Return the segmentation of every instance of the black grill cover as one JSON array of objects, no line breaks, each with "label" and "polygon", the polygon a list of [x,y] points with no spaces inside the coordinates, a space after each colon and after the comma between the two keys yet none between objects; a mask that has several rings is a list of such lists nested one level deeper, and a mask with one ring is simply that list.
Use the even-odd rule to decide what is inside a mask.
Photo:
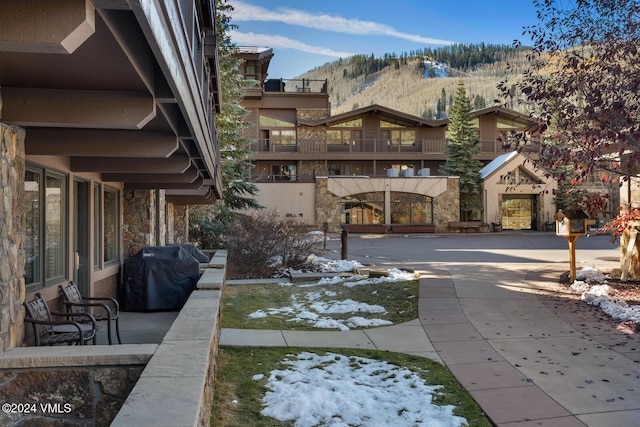
[{"label": "black grill cover", "polygon": [[207,263],[210,261],[208,256],[200,250],[193,244],[185,243],[187,244],[172,244],[169,246],[179,246],[186,250],[188,253],[201,263]]},{"label": "black grill cover", "polygon": [[181,246],[159,246],[157,247],[147,247],[139,251],[136,255],[125,260],[123,268],[123,279],[120,294],[120,301],[122,310],[129,311],[174,310],[180,310],[195,288],[200,276],[199,269],[199,262]]}]

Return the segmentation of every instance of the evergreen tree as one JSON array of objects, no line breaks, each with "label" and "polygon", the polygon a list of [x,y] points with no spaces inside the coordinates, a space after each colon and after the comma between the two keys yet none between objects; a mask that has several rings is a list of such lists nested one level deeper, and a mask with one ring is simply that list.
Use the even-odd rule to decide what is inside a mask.
[{"label": "evergreen tree", "polygon": [[472,158],[478,151],[476,129],[471,117],[471,104],[466,92],[463,81],[459,80],[453,103],[449,110],[449,124],[448,129],[449,135],[446,153],[448,158],[442,170],[448,176],[459,176],[460,206],[460,216],[462,220],[470,220],[478,216],[481,208],[480,187],[480,170],[482,166],[481,162]]},{"label": "evergreen tree", "polygon": [[232,8],[227,4],[227,0],[216,0],[217,16],[216,26],[219,39],[219,59],[222,96],[223,102],[220,114],[216,115],[216,128],[221,154],[221,167],[223,183],[223,203],[232,210],[260,207],[253,197],[257,192],[257,187],[252,183],[248,182],[251,164],[248,160],[251,140],[242,136],[242,130],[250,125],[244,121],[244,117],[248,111],[239,104],[247,88],[256,84],[256,81],[246,80],[238,70],[240,61],[235,55],[238,49],[231,41],[229,33],[234,27],[230,22]]},{"label": "evergreen tree", "polygon": [[220,164],[223,184],[222,199],[217,201],[212,205],[191,206],[189,210],[190,240],[199,243],[203,249],[212,249],[221,247],[227,226],[233,219],[235,210],[252,208],[257,209],[262,208],[254,198],[258,190],[256,186],[249,181],[249,172],[252,166],[248,160],[249,154],[250,140],[242,136],[242,130],[249,125],[244,120],[246,110],[239,104],[248,85],[256,85],[255,81],[245,80],[238,70],[239,61],[235,56],[237,48],[230,40],[229,31],[235,27],[230,22],[231,6],[227,4],[227,0],[216,0],[216,29],[219,39],[219,60],[222,98],[223,102],[220,113],[216,115],[215,125],[221,156]]}]

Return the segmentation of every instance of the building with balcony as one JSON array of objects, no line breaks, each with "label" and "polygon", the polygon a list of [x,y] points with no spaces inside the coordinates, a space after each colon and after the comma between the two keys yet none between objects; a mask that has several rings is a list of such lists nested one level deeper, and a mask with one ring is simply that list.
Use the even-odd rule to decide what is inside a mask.
[{"label": "building with balcony", "polygon": [[[327,81],[269,79],[267,69],[273,54],[272,49],[242,48],[240,55],[244,61],[242,71],[247,77],[257,80],[258,84],[247,92],[241,104],[249,111],[247,119],[253,125],[247,129],[245,135],[252,140],[252,179],[259,187],[258,202],[269,209],[277,210],[284,216],[300,218],[309,225],[319,227],[327,223],[333,232],[345,226],[354,231],[405,231],[410,224],[415,231],[447,231],[447,223],[459,220],[459,197],[450,181],[458,178],[441,176],[440,171],[447,159],[448,120],[428,120],[375,104],[337,115],[331,115]],[[478,159],[486,165],[505,153],[505,147],[514,132],[527,132],[532,123],[525,115],[505,108],[491,107],[471,112],[477,131]],[[520,197],[531,199],[525,214],[530,221],[512,222],[536,230],[542,223],[543,213],[551,209],[553,194],[546,179],[532,171],[528,171],[546,191],[530,188],[519,190]],[[489,194],[498,199],[490,204],[492,212],[484,210],[478,219],[488,225],[502,215],[502,194],[489,189]],[[539,148],[537,135],[528,135],[528,145],[522,151],[535,156]],[[514,171],[499,169],[498,173],[506,176]]]},{"label": "building with balcony", "polygon": [[59,296],[57,285],[73,279],[88,296],[116,296],[122,260],[145,246],[187,242],[188,204],[210,203],[220,196],[219,150],[214,129],[214,117],[220,106],[218,54],[215,30],[214,0],[165,0],[132,2],[108,0],[25,1],[0,3],[0,164],[1,227],[0,330],[0,353],[22,344],[24,335],[22,302],[38,291],[54,305]]}]

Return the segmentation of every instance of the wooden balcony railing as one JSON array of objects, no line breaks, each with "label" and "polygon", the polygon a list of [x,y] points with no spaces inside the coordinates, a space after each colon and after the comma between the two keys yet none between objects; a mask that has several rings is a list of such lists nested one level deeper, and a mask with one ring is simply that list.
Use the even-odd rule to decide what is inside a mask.
[{"label": "wooden balcony railing", "polygon": [[[335,142],[324,140],[298,140],[296,144],[280,144],[264,140],[257,140],[251,146],[251,151],[263,153],[289,153],[293,152],[304,154],[349,153],[378,153],[382,154],[401,153],[442,154],[446,152],[447,140],[429,140],[403,141],[401,142],[377,139],[371,140],[360,139],[346,142]],[[478,140],[480,153],[487,154],[500,154],[504,153],[502,140]],[[527,147],[525,151],[532,152],[537,151],[538,145],[534,143]]]},{"label": "wooden balcony railing", "polygon": [[264,91],[269,92],[305,93],[327,93],[327,80],[299,79],[270,79],[264,82]]}]

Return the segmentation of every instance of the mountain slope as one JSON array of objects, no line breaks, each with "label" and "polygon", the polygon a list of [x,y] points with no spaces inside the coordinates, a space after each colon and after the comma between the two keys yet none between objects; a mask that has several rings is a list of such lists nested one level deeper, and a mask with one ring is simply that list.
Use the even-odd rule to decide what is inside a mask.
[{"label": "mountain slope", "polygon": [[[361,55],[328,63],[304,74],[301,78],[328,80],[328,85],[333,114],[337,114],[373,104],[377,104],[428,119],[443,118],[446,109],[450,106],[458,80],[462,79],[471,98],[474,109],[494,105],[494,100],[501,97],[496,85],[506,79],[512,83],[518,80],[527,64],[526,52],[507,51],[498,53],[495,58],[481,58],[490,62],[478,63],[462,68],[447,68],[449,77],[427,77],[442,75],[443,63],[422,55],[402,56],[398,59],[394,56],[378,59]],[[460,57],[454,55],[447,58],[450,62],[461,64]],[[513,102],[507,103],[507,107],[517,110],[523,109]],[[430,64],[438,63],[438,70],[429,72]]]}]

